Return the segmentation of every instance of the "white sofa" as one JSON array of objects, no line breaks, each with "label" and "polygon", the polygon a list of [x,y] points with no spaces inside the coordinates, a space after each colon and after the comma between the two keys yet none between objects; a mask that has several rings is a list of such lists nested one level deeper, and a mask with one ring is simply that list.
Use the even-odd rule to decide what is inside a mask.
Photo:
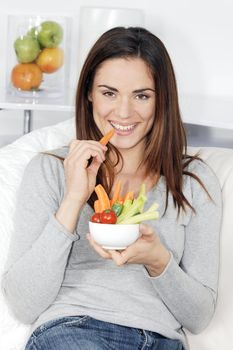
[{"label": "white sofa", "polygon": [[[233,299],[232,295],[233,283],[233,274],[231,270],[233,266],[233,153],[233,149],[229,149],[204,147],[200,148],[196,147],[188,149],[192,153],[199,151],[204,160],[212,167],[220,181],[223,197],[223,217],[221,235],[221,262],[218,301],[215,314],[210,324],[201,334],[193,335],[187,332],[191,350],[233,350]],[[0,149],[0,278],[3,271],[3,267],[6,259],[10,238],[12,231],[12,220],[16,194],[25,166],[34,155],[40,151],[57,148],[68,144],[75,136],[74,119],[70,119],[66,121],[58,124],[34,131],[20,138],[11,144]],[[7,307],[3,297],[0,292],[0,350],[22,350],[29,331],[29,327],[18,322],[11,314]]]}]

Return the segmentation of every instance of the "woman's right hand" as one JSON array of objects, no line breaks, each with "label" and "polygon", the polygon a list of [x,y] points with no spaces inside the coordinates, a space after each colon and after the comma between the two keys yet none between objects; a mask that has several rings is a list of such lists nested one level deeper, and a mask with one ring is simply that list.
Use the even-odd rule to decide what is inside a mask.
[{"label": "woman's right hand", "polygon": [[[71,200],[75,200],[75,202],[80,204],[81,206],[87,201],[94,190],[96,183],[96,178],[100,165],[104,162],[105,158],[105,154],[107,147],[101,144],[97,141],[87,140],[74,140],[70,143],[69,152],[64,162],[64,167],[66,183],[66,189],[65,196]],[[90,158],[93,158],[90,165],[88,167],[88,162]]]}]

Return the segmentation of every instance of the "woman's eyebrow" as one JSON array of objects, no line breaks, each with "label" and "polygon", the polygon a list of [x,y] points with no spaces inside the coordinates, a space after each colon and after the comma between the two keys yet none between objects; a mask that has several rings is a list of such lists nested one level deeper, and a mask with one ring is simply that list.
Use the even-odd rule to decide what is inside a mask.
[{"label": "woman's eyebrow", "polygon": [[98,87],[104,87],[108,89],[113,91],[117,92],[119,91],[115,88],[107,85],[98,85]]},{"label": "woman's eyebrow", "polygon": [[147,90],[149,90],[153,92],[155,92],[155,90],[151,88],[141,88],[143,89],[138,89],[133,91],[133,93],[139,93],[143,92]]},{"label": "woman's eyebrow", "polygon": [[[147,90],[149,90],[153,92],[155,92],[155,90],[151,88],[142,88],[140,89],[134,90],[133,93],[139,93],[143,92]],[[104,87],[115,92],[117,92],[119,91],[115,88],[104,84],[102,85],[98,85],[98,87]]]}]

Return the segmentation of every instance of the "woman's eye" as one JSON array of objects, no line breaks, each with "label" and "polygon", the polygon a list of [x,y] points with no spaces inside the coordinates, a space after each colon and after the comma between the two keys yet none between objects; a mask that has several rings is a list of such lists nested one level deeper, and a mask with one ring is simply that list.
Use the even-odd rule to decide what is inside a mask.
[{"label": "woman's eye", "polygon": [[150,97],[148,95],[144,94],[138,94],[136,97],[137,99],[142,100],[146,100]]},{"label": "woman's eye", "polygon": [[103,95],[107,97],[113,97],[116,95],[111,91],[105,91],[107,92],[103,92]]}]

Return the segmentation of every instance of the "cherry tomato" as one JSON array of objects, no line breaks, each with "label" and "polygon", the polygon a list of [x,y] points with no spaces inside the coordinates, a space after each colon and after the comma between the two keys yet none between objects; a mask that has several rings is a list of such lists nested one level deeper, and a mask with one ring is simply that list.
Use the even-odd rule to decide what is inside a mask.
[{"label": "cherry tomato", "polygon": [[100,223],[101,223],[100,217],[100,213],[94,213],[91,218],[91,222]]},{"label": "cherry tomato", "polygon": [[115,212],[114,211],[110,209],[108,209],[104,210],[101,214],[100,212],[100,217],[101,223],[108,224],[115,224],[117,220],[117,216]]}]

